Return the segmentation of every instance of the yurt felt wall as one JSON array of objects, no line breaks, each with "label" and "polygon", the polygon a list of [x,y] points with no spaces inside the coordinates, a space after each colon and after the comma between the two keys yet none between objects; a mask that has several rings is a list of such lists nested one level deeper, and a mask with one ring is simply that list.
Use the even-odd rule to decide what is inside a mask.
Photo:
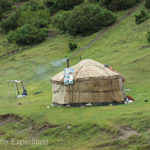
[{"label": "yurt felt wall", "polygon": [[73,66],[74,72],[74,85],[63,85],[64,76],[64,72],[61,72],[55,76],[51,79],[53,96],[53,103],[56,104],[68,104],[89,103],[106,103],[117,102],[121,103],[125,100],[125,96],[124,91],[122,80],[122,75],[105,67],[101,64],[95,61],[91,60],[87,59],[89,60],[85,60],[81,61],[78,65]]},{"label": "yurt felt wall", "polygon": [[121,87],[119,79],[100,79],[102,80],[87,81],[75,83],[74,85],[64,86],[65,85],[54,84],[52,85],[53,93],[53,103],[60,104],[68,104],[85,103],[110,103],[115,101],[116,102],[120,102],[124,101],[124,97],[125,98],[122,90]]}]

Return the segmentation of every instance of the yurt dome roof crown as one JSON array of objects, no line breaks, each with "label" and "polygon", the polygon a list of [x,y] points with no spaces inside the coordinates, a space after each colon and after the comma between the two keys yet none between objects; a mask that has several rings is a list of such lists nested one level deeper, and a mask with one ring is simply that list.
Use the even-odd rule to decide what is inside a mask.
[{"label": "yurt dome roof crown", "polygon": [[[93,60],[89,59],[85,59],[87,60],[83,60],[79,62],[79,63],[72,67],[74,70],[74,82],[78,82],[88,80],[94,80],[94,79],[96,80],[101,79],[116,78],[120,78],[121,76],[122,75],[118,73],[114,71],[113,71],[106,67],[102,64]],[[63,83],[64,79],[64,71],[61,72],[54,76],[51,80],[51,82]]]}]

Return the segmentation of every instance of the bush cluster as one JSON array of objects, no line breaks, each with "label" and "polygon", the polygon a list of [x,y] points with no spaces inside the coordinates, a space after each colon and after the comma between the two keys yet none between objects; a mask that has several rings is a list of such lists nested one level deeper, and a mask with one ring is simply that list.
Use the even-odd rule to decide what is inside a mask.
[{"label": "bush cluster", "polygon": [[73,50],[77,48],[77,44],[75,43],[69,42],[69,44],[68,45],[70,50]]},{"label": "bush cluster", "polygon": [[46,7],[47,6],[50,10],[52,14],[53,14],[59,10],[72,10],[70,9],[74,8],[74,6],[78,5],[84,2],[84,0],[45,0]]},{"label": "bush cluster", "polygon": [[28,1],[30,0],[13,0],[13,2],[23,2]]},{"label": "bush cluster", "polygon": [[67,13],[63,13],[58,16],[55,17],[53,22],[60,31],[69,33],[69,34],[74,36],[77,35],[83,35],[83,36],[91,34],[98,31],[98,30],[115,23],[116,19],[116,17],[109,11],[100,7],[98,4],[82,4],[84,5],[77,6],[72,10]]},{"label": "bush cluster", "polygon": [[100,4],[101,5],[105,7],[110,10],[115,11],[119,10],[123,10],[131,7],[142,1],[143,0],[87,0],[90,2],[99,2]]},{"label": "bush cluster", "polygon": [[66,21],[68,17],[69,13],[70,12],[64,11],[62,12],[56,14],[58,15],[54,15],[56,16],[52,19],[52,25],[59,29],[59,31],[63,33],[67,32],[66,25]]},{"label": "bush cluster", "polygon": [[33,26],[35,26],[39,28],[46,27],[48,27],[48,25],[50,22],[50,14],[48,10],[46,9],[41,9],[34,11],[33,11],[29,8],[21,12],[21,16],[18,18],[17,23],[19,27],[25,24],[29,24]]},{"label": "bush cluster", "polygon": [[146,0],[145,5],[146,8],[149,9],[150,9],[150,0]]},{"label": "bush cluster", "polygon": [[2,30],[8,33],[8,41],[12,43],[15,42],[18,44],[24,44],[22,45],[28,44],[32,44],[40,42],[46,38],[48,30],[48,26],[50,22],[50,13],[48,9],[44,8],[44,5],[39,2],[31,0],[31,1],[22,7],[12,14],[7,18],[3,20],[2,19],[1,26]]},{"label": "bush cluster", "polygon": [[22,26],[17,28],[18,29],[14,31],[10,31],[7,36],[9,42],[11,43],[15,43],[25,45],[30,45],[41,42],[42,41],[47,37],[47,28],[43,28],[41,29],[34,26],[28,25],[30,24],[26,24]]},{"label": "bush cluster", "polygon": [[142,10],[141,11],[139,15],[135,15],[135,18],[136,24],[140,24],[148,19],[150,17],[144,12],[146,11]]},{"label": "bush cluster", "polygon": [[0,0],[0,22],[4,14],[7,10],[11,9],[12,5],[10,1],[8,0]]},{"label": "bush cluster", "polygon": [[6,19],[2,20],[1,25],[0,23],[2,30],[6,33],[7,33],[11,30],[15,30],[18,26],[17,22],[19,17],[22,15],[20,13],[22,12],[18,11],[17,11],[11,15]]},{"label": "bush cluster", "polygon": [[122,10],[127,9],[134,6],[135,5],[140,2],[142,1],[140,0],[102,0],[101,3],[103,5],[107,7],[105,8],[107,8],[114,11],[118,10]]},{"label": "bush cluster", "polygon": [[148,42],[150,42],[150,32],[147,32],[147,36],[146,34]]},{"label": "bush cluster", "polygon": [[55,3],[56,9],[61,10],[70,10],[71,9],[75,6],[80,4],[84,2],[84,0],[55,0]]},{"label": "bush cluster", "polygon": [[102,0],[89,0],[87,1],[91,3],[96,2],[100,2]]}]

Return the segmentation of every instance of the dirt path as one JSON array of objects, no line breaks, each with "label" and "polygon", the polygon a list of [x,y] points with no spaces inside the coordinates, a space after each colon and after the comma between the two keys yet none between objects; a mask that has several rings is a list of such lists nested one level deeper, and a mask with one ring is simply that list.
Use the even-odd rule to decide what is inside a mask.
[{"label": "dirt path", "polygon": [[80,49],[76,52],[71,55],[70,57],[75,56],[85,50],[89,48],[97,41],[104,36],[105,33],[109,31],[113,28],[119,25],[120,22],[133,14],[141,5],[140,5],[136,7],[131,9],[127,12],[125,16],[124,15],[121,19],[117,20],[118,21],[114,24],[108,27],[103,31],[102,32],[100,31],[96,38],[95,38],[86,46]]},{"label": "dirt path", "polygon": [[136,135],[140,136],[141,134],[137,132],[138,131],[131,129],[133,128],[127,127],[122,128],[124,127],[118,129],[120,130],[122,134],[118,139],[123,140],[128,138],[133,135]]}]

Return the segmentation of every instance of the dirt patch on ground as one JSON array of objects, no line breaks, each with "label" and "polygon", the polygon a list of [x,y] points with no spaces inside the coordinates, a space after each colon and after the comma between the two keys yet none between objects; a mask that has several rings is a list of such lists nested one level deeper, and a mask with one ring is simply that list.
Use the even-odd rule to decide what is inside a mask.
[{"label": "dirt patch on ground", "polygon": [[49,122],[44,122],[40,127],[36,127],[38,126],[33,122],[30,124],[31,125],[23,129],[18,132],[20,134],[21,133],[25,133],[26,132],[32,136],[33,137],[39,137],[40,135],[41,134],[47,130],[51,128],[59,127],[57,126],[59,125],[54,125],[47,123]]},{"label": "dirt patch on ground", "polygon": [[106,134],[111,135],[112,138],[115,138],[121,135],[122,135],[120,131],[118,131],[120,130],[116,131],[112,129],[99,128],[99,132],[101,136],[101,134]]},{"label": "dirt patch on ground", "polygon": [[105,141],[103,142],[105,143],[98,144],[92,147],[94,150],[98,150],[107,148],[112,147],[110,148],[114,147],[114,149],[120,149],[120,145],[121,146],[125,148],[127,145],[122,142],[125,140],[126,140],[135,135],[135,136],[139,136],[142,135],[135,130],[130,127],[126,126],[127,127],[117,127],[118,131],[117,131],[119,136],[111,137],[113,138]]},{"label": "dirt patch on ground", "polygon": [[121,133],[121,136],[117,139],[122,139],[120,140],[126,139],[133,135],[140,135],[140,133],[139,133],[135,130],[129,127],[122,127],[119,129]]},{"label": "dirt patch on ground", "polygon": [[38,136],[45,131],[51,128],[55,128],[59,126],[58,125],[54,125],[47,123],[49,122],[44,122],[42,126],[38,129],[33,130],[33,135]]},{"label": "dirt patch on ground", "polygon": [[148,46],[142,46],[141,49],[150,48],[150,45],[146,45]]},{"label": "dirt patch on ground", "polygon": [[0,127],[6,124],[11,123],[15,123],[19,122],[22,118],[21,116],[14,114],[7,114],[3,115],[0,115]]}]

